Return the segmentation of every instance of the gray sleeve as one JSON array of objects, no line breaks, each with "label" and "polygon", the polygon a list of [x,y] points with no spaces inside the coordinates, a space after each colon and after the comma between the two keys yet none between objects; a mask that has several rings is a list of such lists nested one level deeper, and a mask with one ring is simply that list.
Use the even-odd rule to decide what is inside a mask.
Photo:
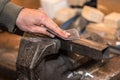
[{"label": "gray sleeve", "polygon": [[9,32],[13,32],[14,28],[16,24],[16,19],[18,15],[22,8],[22,7],[19,6],[14,4],[8,0],[0,0],[0,24],[3,24],[6,28],[7,26],[7,28]]}]

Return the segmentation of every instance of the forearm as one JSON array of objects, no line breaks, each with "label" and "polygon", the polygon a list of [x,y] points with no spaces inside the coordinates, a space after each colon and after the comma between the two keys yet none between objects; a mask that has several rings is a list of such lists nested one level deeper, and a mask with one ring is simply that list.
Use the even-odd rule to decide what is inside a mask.
[{"label": "forearm", "polygon": [[16,5],[12,3],[8,0],[0,0],[0,24],[3,24],[6,28],[7,26],[7,28],[9,32],[13,32],[14,28],[16,24],[16,20],[19,13],[22,8],[22,7]]}]

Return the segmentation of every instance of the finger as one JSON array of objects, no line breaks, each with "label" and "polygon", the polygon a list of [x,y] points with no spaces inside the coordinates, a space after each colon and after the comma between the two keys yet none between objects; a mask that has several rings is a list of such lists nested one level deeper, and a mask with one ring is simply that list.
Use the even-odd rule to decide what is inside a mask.
[{"label": "finger", "polygon": [[[64,38],[64,37],[57,34],[55,33],[57,32],[53,32],[53,30],[47,28],[47,31],[50,32],[50,33],[55,35],[56,36]],[[46,27],[43,25],[41,25],[41,27]],[[58,30],[58,29],[57,28],[57,30]]]},{"label": "finger", "polygon": [[67,38],[70,34],[63,30],[53,21],[49,18],[48,18],[44,21],[44,25],[55,32],[63,38]]},{"label": "finger", "polygon": [[32,31],[30,31],[34,33],[47,35],[50,37],[54,38],[56,36],[52,34],[48,32],[47,32],[46,28],[42,26],[43,27],[39,26],[32,26]]}]

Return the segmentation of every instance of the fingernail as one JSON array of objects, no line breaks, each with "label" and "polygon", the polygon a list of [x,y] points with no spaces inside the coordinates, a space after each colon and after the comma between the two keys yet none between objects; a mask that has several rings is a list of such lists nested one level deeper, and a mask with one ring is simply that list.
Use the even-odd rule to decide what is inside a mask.
[{"label": "fingernail", "polygon": [[65,36],[70,36],[70,33],[69,33],[65,31],[63,32],[67,35]]},{"label": "fingernail", "polygon": [[67,32],[66,33],[69,37],[71,34]]},{"label": "fingernail", "polygon": [[52,34],[51,35],[50,33],[50,37],[53,38],[56,36]]}]

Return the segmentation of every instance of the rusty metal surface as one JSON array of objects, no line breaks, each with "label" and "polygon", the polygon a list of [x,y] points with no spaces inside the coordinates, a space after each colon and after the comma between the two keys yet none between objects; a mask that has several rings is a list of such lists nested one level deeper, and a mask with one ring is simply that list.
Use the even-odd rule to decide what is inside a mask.
[{"label": "rusty metal surface", "polygon": [[[76,52],[73,54],[77,54],[77,57],[81,54],[85,56],[85,55],[93,58],[94,59],[99,58],[98,60],[98,61],[87,58],[80,56],[79,56],[78,60],[75,56],[71,56],[73,57],[72,59],[76,58],[76,60],[72,60],[76,69],[75,70],[79,71],[80,76],[80,80],[119,80],[120,78],[120,57],[114,57],[110,59],[103,61],[99,60],[103,56],[102,54],[104,50],[107,46],[97,43],[92,42],[87,40],[82,40],[82,39],[74,41],[61,41],[57,39],[53,39],[42,37],[40,37],[32,36],[29,35],[22,38],[19,53],[17,63],[17,69],[19,74],[19,80],[35,80],[39,79],[38,76],[38,75],[41,70],[41,66],[45,66],[43,65],[41,65],[40,61],[46,56],[53,54],[57,54],[58,50],[60,49],[65,50],[68,52],[67,55],[71,54],[70,51],[72,52]],[[76,63],[81,63],[81,65],[79,64]],[[66,80],[70,80],[72,79],[68,79]],[[75,73],[76,75],[76,72],[72,72]],[[44,76],[46,75],[44,74],[43,74]],[[44,80],[43,78],[42,80]],[[73,80],[75,80],[74,78]],[[69,75],[68,76],[69,78]]]},{"label": "rusty metal surface", "polygon": [[[23,37],[21,41],[19,52],[17,62],[17,68],[19,75],[20,73],[19,78],[19,80],[35,80],[39,78],[32,75],[36,73],[35,72],[34,69],[38,68],[35,66],[38,66],[41,62],[42,59],[47,56],[52,54],[56,54],[59,48],[60,44],[58,40],[56,39],[45,38],[33,36],[32,34],[31,38],[29,35],[26,35],[26,37]],[[21,75],[22,73],[22,77]],[[29,76],[30,75],[32,76]]]},{"label": "rusty metal surface", "polygon": [[[119,57],[115,57],[109,60],[104,63],[101,63],[101,66],[97,67],[97,70],[91,74],[95,77],[93,78],[87,78],[83,80],[120,80],[120,57],[118,56]],[[95,70],[94,68],[93,70]],[[93,65],[93,67],[94,67],[94,66]]]},{"label": "rusty metal surface", "polygon": [[85,63],[79,67],[80,68],[75,71],[78,72],[81,76],[79,80],[120,80],[120,57],[118,56],[119,57],[115,57],[103,62],[99,61],[97,61],[91,60]]},{"label": "rusty metal surface", "polygon": [[82,38],[78,40],[68,41],[61,41],[61,49],[66,50],[73,53],[77,53],[83,56],[85,56],[89,57],[93,59],[99,60],[103,59],[103,54],[106,49],[108,46],[103,44],[92,41],[86,39],[82,39]]}]

